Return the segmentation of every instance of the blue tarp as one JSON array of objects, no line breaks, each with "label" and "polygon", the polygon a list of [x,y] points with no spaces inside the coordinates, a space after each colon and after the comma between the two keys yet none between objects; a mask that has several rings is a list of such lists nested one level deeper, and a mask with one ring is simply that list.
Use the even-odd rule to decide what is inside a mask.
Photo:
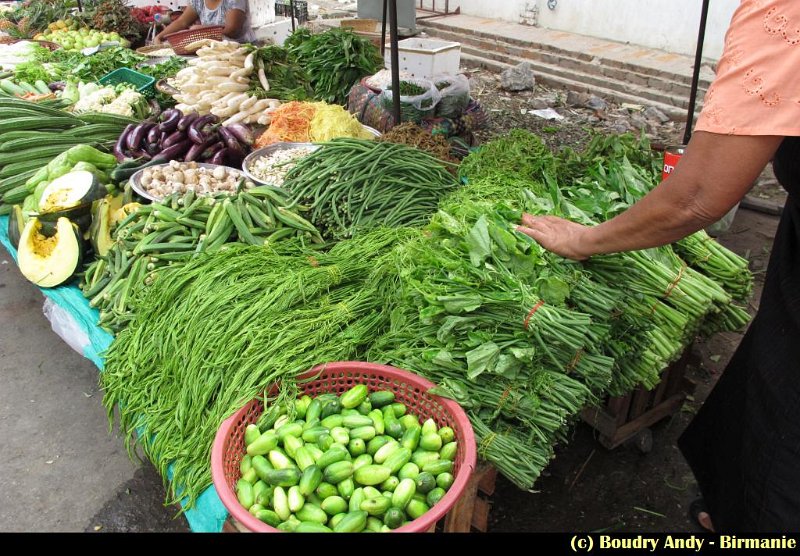
[{"label": "blue tarp", "polygon": [[[113,336],[98,326],[99,312],[92,307],[76,285],[70,285],[53,288],[41,289],[42,293],[71,316],[75,324],[88,338],[88,343],[83,346],[83,355],[94,363],[101,372],[104,367],[103,354],[113,340]],[[214,487],[210,486],[199,497],[194,507],[184,513],[192,531],[197,532],[220,532],[228,514]],[[16,249],[12,247],[8,235],[8,217],[3,215],[0,219],[0,241],[16,261]],[[172,478],[172,467],[168,471],[168,478]]]}]

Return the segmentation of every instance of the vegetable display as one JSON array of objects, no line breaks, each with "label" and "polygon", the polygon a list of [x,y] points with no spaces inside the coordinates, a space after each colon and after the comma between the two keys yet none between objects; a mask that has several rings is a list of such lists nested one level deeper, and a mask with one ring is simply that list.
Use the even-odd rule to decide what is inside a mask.
[{"label": "vegetable display", "polygon": [[257,123],[263,125],[269,124],[271,114],[280,104],[279,100],[266,98],[262,99],[249,94],[251,75],[256,71],[254,50],[229,41],[212,41],[197,51],[197,58],[190,61],[188,67],[178,72],[174,79],[170,80],[170,84],[181,92],[173,97],[179,103],[176,107],[186,113],[195,112],[202,114],[212,114],[224,120],[223,125],[238,123]]},{"label": "vegetable display", "polygon": [[260,148],[279,142],[323,142],[342,137],[369,139],[373,137],[356,118],[340,106],[332,105],[322,102],[303,102],[293,101],[280,106],[272,113],[270,126],[255,140],[255,147]]},{"label": "vegetable display", "polygon": [[[270,406],[257,424],[249,424],[245,432],[246,451],[240,463],[241,476],[236,489],[239,503],[258,519],[282,531],[305,532],[335,532],[390,531],[422,516],[442,498],[453,483],[453,467],[457,446],[453,429],[446,427],[438,428],[433,418],[421,423],[417,416],[407,412],[404,404],[394,402],[394,393],[390,391],[369,392],[366,384],[357,384],[341,395],[322,394],[314,398],[304,396],[294,401],[291,408]],[[290,411],[297,418],[289,419]]]},{"label": "vegetable display", "polygon": [[289,208],[284,193],[264,185],[236,195],[198,196],[192,190],[183,195],[173,195],[158,203],[122,207],[115,215],[107,214],[102,237],[98,235],[93,238],[110,246],[104,255],[90,265],[85,272],[83,290],[91,305],[101,310],[99,325],[114,333],[120,330],[134,317],[130,310],[133,295],[143,286],[153,285],[158,273],[166,267],[185,264],[199,254],[213,253],[230,243],[266,246],[292,238],[298,238],[311,243],[322,241],[315,228]]},{"label": "vegetable display", "polygon": [[442,162],[425,153],[404,145],[352,139],[337,139],[323,145],[313,153],[301,159],[285,178],[283,186],[297,202],[310,207],[310,219],[326,237],[350,237],[359,230],[380,226],[397,226],[423,224],[436,210],[438,200],[449,190],[453,189],[457,184]]},{"label": "vegetable display", "polygon": [[375,73],[384,66],[379,49],[368,40],[347,29],[334,28],[318,34],[313,34],[306,28],[300,28],[287,39],[285,46],[309,76],[315,99],[334,104],[345,105],[351,87],[364,77]]}]

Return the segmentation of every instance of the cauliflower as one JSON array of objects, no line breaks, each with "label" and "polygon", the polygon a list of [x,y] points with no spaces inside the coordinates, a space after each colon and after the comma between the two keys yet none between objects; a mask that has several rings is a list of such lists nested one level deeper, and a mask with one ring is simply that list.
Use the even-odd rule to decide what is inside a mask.
[{"label": "cauliflower", "polygon": [[101,112],[104,105],[112,101],[116,98],[116,94],[113,88],[101,88],[80,99],[74,106],[73,111],[78,113],[89,112]]},{"label": "cauliflower", "polygon": [[113,87],[104,87],[93,91],[90,89],[83,89],[90,93],[82,97],[74,106],[73,111],[77,113],[92,112],[108,113],[131,117],[135,116],[133,106],[141,102],[143,98],[141,94],[131,89],[125,89],[118,93]]}]

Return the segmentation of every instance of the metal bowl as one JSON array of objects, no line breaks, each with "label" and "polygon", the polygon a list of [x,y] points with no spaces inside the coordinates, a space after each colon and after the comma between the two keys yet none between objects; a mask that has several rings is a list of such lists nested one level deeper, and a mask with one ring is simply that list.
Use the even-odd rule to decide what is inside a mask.
[{"label": "metal bowl", "polygon": [[268,156],[277,151],[305,147],[316,151],[320,146],[312,143],[298,142],[278,142],[254,151],[245,158],[242,165],[242,170],[247,178],[256,183],[263,184],[275,185],[257,177],[250,171],[250,167],[257,159]]},{"label": "metal bowl", "polygon": [[[141,185],[140,180],[145,169],[141,169],[132,175],[129,181],[132,189],[140,196],[153,202],[160,202],[164,198],[156,198],[149,194]],[[204,163],[196,163],[198,167],[206,168],[212,170],[221,166],[225,167],[228,171],[234,171],[241,175],[243,170],[227,166]],[[147,169],[157,169],[169,166],[169,163],[165,163],[148,167]]]},{"label": "metal bowl", "polygon": [[376,138],[381,137],[382,133],[375,129],[369,126],[362,124],[363,128],[370,133],[376,137]]}]

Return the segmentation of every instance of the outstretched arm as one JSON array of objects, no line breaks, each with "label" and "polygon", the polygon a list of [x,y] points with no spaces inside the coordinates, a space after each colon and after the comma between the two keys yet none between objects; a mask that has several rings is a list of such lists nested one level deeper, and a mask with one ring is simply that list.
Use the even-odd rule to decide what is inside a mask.
[{"label": "outstretched arm", "polygon": [[669,244],[716,222],[743,198],[765,166],[771,159],[783,139],[779,136],[732,136],[699,131],[692,138],[680,162],[668,179],[623,213],[600,225],[588,227],[551,216],[536,217],[526,214],[518,229],[534,239],[547,249],[565,257],[577,260],[585,259],[593,255],[642,249]]}]

